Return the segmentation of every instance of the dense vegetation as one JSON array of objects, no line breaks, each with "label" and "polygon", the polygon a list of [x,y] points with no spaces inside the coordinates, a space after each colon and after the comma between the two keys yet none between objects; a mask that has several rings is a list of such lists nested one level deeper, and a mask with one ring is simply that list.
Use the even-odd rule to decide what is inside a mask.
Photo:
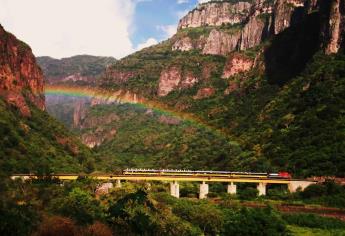
[{"label": "dense vegetation", "polygon": [[[298,232],[304,231],[312,232],[317,231],[331,234],[336,232],[340,233],[345,230],[345,223],[337,219],[327,218],[310,214],[295,214],[291,213],[283,215],[270,206],[255,208],[247,208],[242,206],[242,202],[231,196],[225,196],[215,203],[211,200],[179,199],[174,198],[167,194],[168,185],[163,183],[151,183],[149,192],[147,191],[148,185],[144,183],[124,183],[122,188],[112,189],[108,195],[94,195],[98,183],[91,179],[81,179],[71,182],[67,182],[62,186],[58,180],[46,178],[24,183],[20,181],[8,181],[2,178],[0,187],[0,235],[104,235],[240,235],[299,235]],[[17,192],[18,188],[24,191]]]},{"label": "dense vegetation", "polygon": [[166,114],[156,111],[147,112],[146,108],[140,107],[133,105],[124,104],[122,105],[95,106],[89,112],[86,119],[91,120],[112,115],[116,115],[119,118],[108,124],[100,124],[96,127],[86,128],[81,130],[82,134],[92,133],[93,134],[99,130],[103,130],[105,133],[112,129],[116,128],[116,137],[106,142],[99,147],[94,149],[97,166],[99,170],[113,171],[130,167],[137,166],[148,168],[182,168],[197,169],[201,168],[210,169],[233,169],[236,165],[237,158],[241,151],[236,142],[231,142],[221,133],[197,123],[172,117]]},{"label": "dense vegetation", "polygon": [[31,109],[33,115],[29,118],[24,118],[17,110],[0,100],[0,111],[1,115],[0,120],[0,173],[12,173],[10,172],[25,173],[35,172],[42,173],[61,172],[92,171],[93,167],[90,150],[85,147],[78,139],[65,129],[65,127],[46,113],[32,106]]}]

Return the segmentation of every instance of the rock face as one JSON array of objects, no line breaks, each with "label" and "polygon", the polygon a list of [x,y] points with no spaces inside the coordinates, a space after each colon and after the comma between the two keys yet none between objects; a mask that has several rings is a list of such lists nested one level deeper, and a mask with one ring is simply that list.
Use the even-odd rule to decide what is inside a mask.
[{"label": "rock face", "polygon": [[73,126],[74,128],[78,128],[81,127],[81,122],[85,119],[86,115],[86,102],[83,100],[79,100],[75,102],[75,105],[73,115]]},{"label": "rock face", "polygon": [[165,96],[169,94],[171,92],[178,89],[185,89],[191,87],[198,82],[198,78],[189,73],[188,72],[185,76],[180,68],[176,66],[174,66],[162,71],[160,77],[158,90],[157,92],[158,96]]},{"label": "rock face", "polygon": [[329,38],[327,43],[325,49],[326,54],[330,54],[338,52],[342,44],[344,44],[345,40],[345,4],[344,0],[331,0],[331,9],[329,20],[328,32]]},{"label": "rock face", "polygon": [[237,74],[249,71],[253,66],[253,60],[249,58],[239,54],[234,54],[234,55],[229,57],[225,66],[223,73],[222,78],[228,78]]},{"label": "rock face", "polygon": [[257,17],[252,17],[248,22],[243,29],[241,33],[240,48],[240,50],[245,50],[251,48],[260,44],[263,40],[265,35],[269,33],[267,27],[265,30],[265,24],[262,19],[261,19]]},{"label": "rock face", "polygon": [[194,49],[193,43],[191,39],[188,37],[184,37],[184,38],[177,40],[174,44],[172,48],[173,51],[177,51],[175,50],[182,51],[189,51],[193,49]]},{"label": "rock face", "polygon": [[304,6],[304,0],[277,0],[276,3],[274,13],[274,34],[278,34],[291,25],[293,19],[293,15],[295,12],[296,8],[303,8]]},{"label": "rock face", "polygon": [[[199,40],[194,41],[185,38],[177,40],[173,46],[172,50],[188,51],[194,49],[201,49],[203,54],[220,55],[226,55],[236,50],[245,50],[256,46],[262,43],[268,37],[279,33],[301,18],[301,14],[303,14],[304,0],[282,0],[270,1],[256,0],[251,3],[238,1],[237,3],[223,2],[214,2],[201,4],[194,10],[188,13],[185,17],[181,19],[178,30],[205,26],[214,27],[208,35],[202,35]],[[316,3],[310,2],[309,7],[313,9]],[[227,29],[233,27],[230,34]],[[218,26],[228,25],[224,28]]]},{"label": "rock face", "polygon": [[239,41],[241,37],[241,33],[239,32],[231,35],[215,29],[213,29],[210,34],[208,38],[205,46],[203,49],[203,54],[218,55],[225,55],[232,51],[233,51],[238,48]]},{"label": "rock face", "polygon": [[41,110],[45,110],[45,99],[43,93],[44,84],[42,71],[36,63],[36,60],[29,46],[24,43],[11,34],[5,31],[0,24],[0,96],[5,99],[8,103],[18,108],[23,116],[30,116],[31,114],[27,101],[29,101],[35,105]]},{"label": "rock face", "polygon": [[190,28],[190,27],[213,26],[219,26],[223,24],[235,24],[243,22],[246,18],[251,6],[251,4],[247,2],[239,2],[234,4],[227,2],[222,3],[212,2],[213,3],[200,4],[197,8],[190,12],[184,17],[179,21],[178,29]]},{"label": "rock face", "polygon": [[175,67],[173,67],[163,71],[161,74],[159,82],[158,95],[159,96],[165,96],[169,94],[172,91],[178,88],[178,86],[180,83],[182,79],[182,77],[180,69]]},{"label": "rock face", "polygon": [[115,136],[117,132],[118,131],[114,128],[110,129],[111,130],[106,130],[103,128],[98,128],[95,132],[89,133],[84,133],[81,137],[81,141],[86,145],[91,148],[93,148],[99,146],[105,142],[107,142],[113,139]]},{"label": "rock face", "polygon": [[[190,28],[205,26],[214,27],[208,35],[201,35],[199,39],[193,41],[189,38],[178,39],[173,46],[172,50],[188,51],[194,49],[201,49],[203,54],[218,55],[226,55],[235,50],[244,50],[258,45],[269,35],[270,27],[270,22],[272,22],[272,10],[273,4],[257,0],[252,3],[246,2],[231,3],[227,2],[207,3],[199,5],[196,9],[189,13],[180,21],[179,29]],[[222,27],[226,25],[224,29]]]}]

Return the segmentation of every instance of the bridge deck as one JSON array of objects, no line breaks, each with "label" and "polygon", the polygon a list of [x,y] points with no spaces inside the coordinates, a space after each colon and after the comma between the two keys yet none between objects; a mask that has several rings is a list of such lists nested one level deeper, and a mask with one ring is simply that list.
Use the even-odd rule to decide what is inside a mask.
[{"label": "bridge deck", "polygon": [[[97,180],[120,180],[143,181],[169,181],[198,182],[217,182],[232,183],[230,182],[239,183],[256,183],[279,184],[288,184],[293,181],[301,181],[305,182],[305,180],[299,179],[287,179],[265,178],[244,178],[246,177],[238,178],[229,177],[207,176],[187,176],[165,175],[159,175],[155,176],[149,175],[98,175],[92,176],[84,176],[86,177],[93,178]],[[53,175],[51,176],[63,180],[75,180],[81,176],[75,175]],[[37,179],[39,177],[34,175],[13,175],[12,178]],[[307,182],[312,182],[311,180]]]}]

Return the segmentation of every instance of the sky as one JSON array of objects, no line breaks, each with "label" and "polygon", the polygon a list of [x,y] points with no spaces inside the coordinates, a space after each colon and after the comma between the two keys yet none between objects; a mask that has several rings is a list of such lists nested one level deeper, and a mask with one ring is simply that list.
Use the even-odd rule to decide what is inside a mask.
[{"label": "sky", "polygon": [[8,31],[30,45],[36,56],[48,56],[59,58],[85,54],[99,56],[112,56],[119,59],[136,51],[155,44],[170,37],[175,33],[179,19],[199,3],[208,0],[0,0],[0,24]]}]

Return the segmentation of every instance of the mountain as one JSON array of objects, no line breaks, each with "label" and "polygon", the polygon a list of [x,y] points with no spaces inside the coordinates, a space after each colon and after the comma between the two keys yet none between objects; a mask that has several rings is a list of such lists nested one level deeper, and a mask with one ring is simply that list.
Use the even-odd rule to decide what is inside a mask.
[{"label": "mountain", "polygon": [[65,83],[71,82],[78,83],[93,83],[104,71],[107,66],[115,62],[117,59],[110,57],[99,57],[87,55],[79,55],[68,58],[56,59],[49,57],[37,57],[37,61],[38,65],[42,68],[45,77],[48,84]]},{"label": "mountain", "polygon": [[36,63],[36,60],[29,46],[23,42],[19,40],[13,35],[7,32],[0,25],[0,109],[1,113],[0,122],[0,166],[1,173],[8,172],[37,172],[44,173],[53,171],[58,172],[68,172],[90,170],[92,169],[91,156],[91,152],[74,136],[68,131],[57,121],[48,115],[45,111],[45,103],[43,74],[40,68]]},{"label": "mountain", "polygon": [[[115,58],[109,57],[99,57],[87,55],[80,55],[68,58],[56,59],[49,57],[37,57],[37,64],[41,67],[44,74],[46,85],[66,85],[95,86],[97,80],[109,65],[117,61]],[[62,122],[68,127],[73,128],[73,117],[75,112],[78,112],[78,106],[84,106],[90,102],[88,98],[79,98],[71,97],[69,98],[47,94],[46,97],[47,111],[52,115]]]},{"label": "mountain", "polygon": [[[260,0],[244,1],[232,0],[228,1],[213,1],[199,5],[180,20],[177,33],[171,38],[157,45],[144,49],[118,61],[106,68],[105,72],[97,81],[97,89],[115,94],[130,94],[133,100],[149,101],[160,109],[151,111],[151,107],[132,105],[119,105],[106,99],[93,99],[88,106],[83,107],[73,121],[84,143],[94,146],[100,162],[106,160],[108,168],[110,163],[126,166],[203,168],[266,171],[288,170],[296,176],[335,175],[343,176],[345,172],[344,119],[344,65],[345,29],[344,4],[343,0]],[[176,119],[175,114],[181,122],[159,122],[168,119]],[[169,111],[168,115],[159,113],[162,107]],[[194,123],[184,117],[193,117]],[[120,102],[122,97],[117,95]]]}]

